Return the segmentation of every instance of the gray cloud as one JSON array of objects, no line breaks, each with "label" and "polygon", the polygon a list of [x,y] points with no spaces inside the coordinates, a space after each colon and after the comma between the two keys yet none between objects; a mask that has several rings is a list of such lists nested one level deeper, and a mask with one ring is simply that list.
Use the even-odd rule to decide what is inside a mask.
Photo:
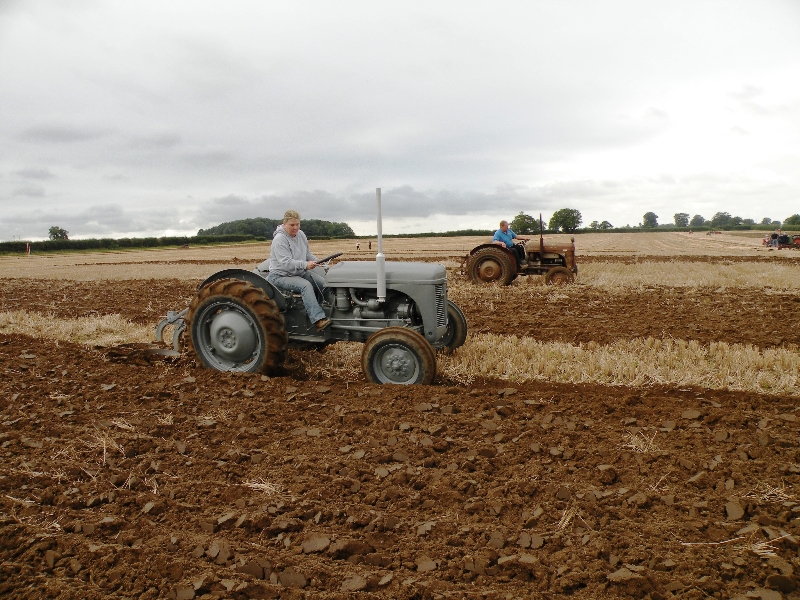
[{"label": "gray cloud", "polygon": [[32,185],[17,188],[11,193],[15,196],[22,197],[36,197],[40,198],[45,196],[45,188],[42,186]]},{"label": "gray cloud", "polygon": [[796,102],[792,105],[783,104],[771,105],[765,105],[754,102],[749,101],[745,102],[742,102],[742,106],[749,112],[758,116],[770,117],[793,112],[797,113],[800,112],[800,102]]},{"label": "gray cloud", "polygon": [[[289,207],[297,209],[304,217],[339,221],[358,220],[375,220],[376,203],[374,191],[348,194],[337,194],[320,190],[268,195],[253,199],[232,195],[220,198],[201,204],[199,213],[212,224],[228,221],[259,216],[277,218]],[[545,210],[561,195],[551,190],[516,187],[502,188],[490,193],[447,190],[419,191],[409,185],[382,190],[382,213],[387,218],[401,219],[408,218],[422,218],[444,214],[465,216],[495,206],[514,211],[527,209],[538,203]]]},{"label": "gray cloud", "polygon": [[130,147],[134,148],[155,149],[173,148],[181,143],[182,139],[181,134],[174,133],[161,133],[144,136],[132,136],[129,142]]},{"label": "gray cloud", "polygon": [[194,148],[188,149],[180,153],[180,160],[185,163],[195,168],[204,168],[220,166],[229,163],[233,160],[234,155],[222,148],[216,147],[211,147],[207,148]]},{"label": "gray cloud", "polygon": [[54,178],[55,176],[48,168],[24,168],[15,172],[16,175],[26,179],[45,180]]},{"label": "gray cloud", "polygon": [[13,235],[43,236],[54,218],[74,235],[158,235],[177,230],[189,233],[224,221],[254,216],[278,216],[290,205],[308,217],[373,225],[375,185],[383,187],[387,228],[442,230],[454,223],[484,227],[519,211],[548,213],[566,206],[580,209],[586,218],[636,223],[647,209],[662,214],[727,211],[744,216],[751,206],[775,205],[775,212],[793,213],[800,187],[796,165],[800,102],[793,74],[800,70],[800,4],[765,0],[756,12],[736,2],[720,12],[717,2],[686,0],[644,6],[633,0],[597,2],[468,4],[446,1],[427,5],[410,3],[402,12],[378,4],[340,5],[313,1],[292,6],[243,0],[226,7],[203,0],[135,4],[74,1],[49,5],[0,2],[0,141],[0,240]]},{"label": "gray cloud", "polygon": [[[441,216],[478,218],[473,227],[492,228],[496,220],[495,216],[509,218],[520,212],[536,215],[541,212],[547,218],[556,210],[562,208],[578,208],[587,219],[609,220],[616,225],[635,224],[641,220],[641,214],[650,210],[671,215],[680,211],[705,214],[708,219],[716,212],[715,203],[744,218],[756,218],[751,209],[765,198],[788,200],[792,194],[792,187],[784,184],[773,184],[766,187],[745,178],[734,182],[727,178],[707,172],[679,178],[666,174],[653,178],[640,177],[623,180],[573,180],[531,187],[521,186],[505,186],[488,193],[475,191],[441,190],[422,191],[406,186],[382,190],[382,212],[385,220],[398,224],[410,221],[427,224],[426,231],[443,231],[453,228]],[[252,199],[240,196],[230,195],[201,203],[193,220],[203,229],[223,222],[256,217],[279,218],[287,208],[295,208],[306,218],[373,223],[376,212],[375,191],[339,195],[327,191],[317,190],[270,195]],[[713,194],[701,192],[710,185],[719,189]]]},{"label": "gray cloud", "polygon": [[[66,229],[72,238],[101,237],[121,237],[129,235],[136,237],[165,235],[169,230],[180,231],[184,228],[178,214],[165,208],[157,209],[149,207],[145,209],[124,206],[117,204],[104,204],[89,206],[77,211],[64,208],[37,209],[5,215],[0,224],[3,233],[1,240],[19,235],[26,239],[41,239],[46,237],[49,226],[56,225]],[[153,229],[153,222],[157,222],[163,226],[157,230]]]},{"label": "gray cloud", "polygon": [[[419,190],[410,186],[382,189],[384,232],[391,233],[410,231],[442,231],[469,227],[493,228],[499,218],[511,218],[520,211],[535,215],[541,212],[546,221],[554,210],[567,207],[580,209],[586,222],[605,219],[616,225],[637,224],[644,212],[651,210],[662,216],[680,212],[699,213],[709,218],[719,210],[760,220],[762,215],[752,214],[752,206],[762,206],[758,211],[776,212],[775,218],[783,218],[792,212],[765,209],[769,202],[789,202],[795,195],[791,185],[776,183],[766,186],[743,177],[734,181],[709,172],[678,178],[667,174],[650,178],[640,177],[623,180],[572,180],[537,186],[502,186],[490,192],[463,190]],[[26,211],[6,215],[0,223],[0,239],[9,239],[13,234],[36,239],[45,236],[50,224],[65,227],[72,237],[110,237],[156,235],[178,232],[191,235],[199,229],[238,219],[258,217],[279,218],[287,208],[296,208],[305,219],[325,219],[348,222],[361,234],[374,234],[376,208],[373,190],[337,193],[322,190],[277,193],[251,198],[232,194],[192,204],[192,209],[155,208],[147,202],[111,203],[90,206],[82,210],[55,209]]]},{"label": "gray cloud", "polygon": [[747,100],[751,100],[763,94],[764,91],[762,87],[749,84],[744,84],[739,91],[732,92],[728,92],[727,95],[732,98],[743,101]]},{"label": "gray cloud", "polygon": [[99,138],[107,133],[92,127],[83,127],[60,125],[50,125],[48,126],[38,126],[30,127],[22,131],[18,136],[20,140],[27,142],[42,143],[67,143],[91,141]]}]

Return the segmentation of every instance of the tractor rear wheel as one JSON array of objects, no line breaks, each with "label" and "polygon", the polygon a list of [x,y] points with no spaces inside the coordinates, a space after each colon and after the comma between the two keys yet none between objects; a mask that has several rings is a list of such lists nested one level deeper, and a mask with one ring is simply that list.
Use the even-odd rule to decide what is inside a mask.
[{"label": "tractor rear wheel", "polygon": [[285,361],[288,340],[283,318],[276,303],[261,289],[245,281],[234,279],[222,279],[213,282],[201,289],[190,305],[186,320],[190,332],[189,345],[205,367],[221,371],[231,371],[271,373]]},{"label": "tractor rear wheel", "polygon": [[362,369],[368,382],[380,384],[418,384],[429,385],[433,382],[436,372],[436,361],[433,349],[426,339],[414,330],[402,327],[387,327],[376,332],[368,339],[363,348],[361,361]]},{"label": "tractor rear wheel", "polygon": [[467,266],[467,272],[473,283],[485,283],[498,282],[503,285],[508,285],[516,278],[517,272],[515,261],[499,248],[485,248],[468,257]]},{"label": "tractor rear wheel", "polygon": [[545,274],[545,283],[548,285],[566,285],[574,282],[574,275],[570,270],[565,267],[554,267]]},{"label": "tractor rear wheel", "polygon": [[444,336],[440,341],[442,349],[448,352],[451,352],[464,344],[467,334],[467,322],[464,314],[458,306],[450,300],[448,300],[447,313],[447,328]]}]

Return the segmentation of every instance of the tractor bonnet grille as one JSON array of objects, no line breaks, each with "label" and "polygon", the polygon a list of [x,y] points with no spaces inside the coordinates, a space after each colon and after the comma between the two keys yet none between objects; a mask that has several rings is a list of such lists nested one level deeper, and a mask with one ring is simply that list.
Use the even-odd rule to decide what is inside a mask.
[{"label": "tractor bonnet grille", "polygon": [[447,325],[446,310],[446,292],[444,284],[439,284],[435,286],[436,304],[436,327],[443,327]]}]

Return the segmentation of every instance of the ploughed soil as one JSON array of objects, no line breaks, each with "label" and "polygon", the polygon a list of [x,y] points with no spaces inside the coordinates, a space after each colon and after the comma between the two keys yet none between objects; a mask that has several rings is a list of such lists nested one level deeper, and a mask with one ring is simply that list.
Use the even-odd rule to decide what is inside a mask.
[{"label": "ploughed soil", "polygon": [[[439,379],[434,386],[395,387],[332,379],[303,367],[302,352],[294,350],[281,377],[212,372],[197,366],[191,356],[171,358],[0,334],[0,596],[14,598],[347,598],[355,596],[383,598],[662,598],[799,597],[800,455],[796,399],[735,392],[652,387],[648,389],[484,381],[466,387]],[[607,342],[642,335],[774,345],[798,343],[798,305],[791,295],[771,294],[768,299],[698,290],[656,289],[608,295],[575,286],[553,296],[545,287],[523,307],[497,291],[458,291],[472,331],[513,332],[551,340]],[[197,283],[168,280],[81,283],[6,279],[0,287],[0,310],[25,309],[67,318],[116,312],[143,325],[187,304]]]},{"label": "ploughed soil", "polygon": [[[656,287],[613,291],[579,285],[560,288],[545,286],[479,286],[467,284],[451,287],[449,297],[465,311],[470,332],[508,333],[547,341],[608,343],[635,337],[669,337],[702,342],[720,341],[766,347],[800,345],[800,297],[796,293],[773,291],[767,293],[751,289],[736,289]],[[174,279],[80,282],[50,280],[0,279],[0,311],[23,309],[64,318],[87,317],[117,313],[136,324],[154,324],[170,310],[180,310],[188,306],[200,282]],[[491,305],[490,311],[479,309]]]}]

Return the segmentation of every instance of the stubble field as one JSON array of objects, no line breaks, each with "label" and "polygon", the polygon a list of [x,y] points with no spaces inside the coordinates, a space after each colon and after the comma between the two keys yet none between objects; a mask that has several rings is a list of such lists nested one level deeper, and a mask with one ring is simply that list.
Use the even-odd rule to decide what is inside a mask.
[{"label": "stubble field", "polygon": [[[360,345],[339,343],[322,352],[293,350],[281,376],[233,375],[201,370],[189,355],[170,362],[114,352],[114,345],[147,341],[166,310],[185,308],[202,278],[232,264],[251,269],[269,253],[266,245],[0,258],[0,366],[3,370],[0,423],[0,557],[0,593],[7,597],[340,598],[352,597],[411,598],[645,597],[662,598],[798,597],[800,515],[797,399],[800,395],[800,251],[766,251],[753,234],[675,234],[577,236],[580,274],[576,285],[550,289],[538,278],[520,278],[507,288],[470,285],[458,273],[460,258],[482,238],[385,239],[387,259],[437,261],[448,266],[448,293],[468,316],[468,343],[451,355],[439,355],[436,385],[404,388],[367,385],[359,369]],[[368,259],[375,253],[350,241],[311,242],[317,256],[345,250],[345,259]]]}]

